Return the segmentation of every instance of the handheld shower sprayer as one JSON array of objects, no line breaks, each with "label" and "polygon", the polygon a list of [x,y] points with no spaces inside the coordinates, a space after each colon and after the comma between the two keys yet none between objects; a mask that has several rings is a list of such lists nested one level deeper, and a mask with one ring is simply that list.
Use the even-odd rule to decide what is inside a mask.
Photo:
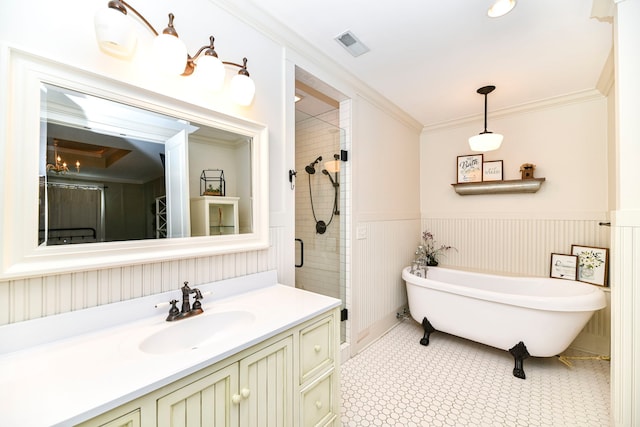
[{"label": "handheld shower sprayer", "polygon": [[322,156],[318,156],[317,159],[307,166],[305,167],[305,171],[309,174],[315,174],[315,165],[322,161]]},{"label": "handheld shower sprayer", "polygon": [[324,170],[323,168],[322,173],[328,176],[333,186],[336,187],[337,185],[337,184],[331,176],[331,175],[325,168]]}]

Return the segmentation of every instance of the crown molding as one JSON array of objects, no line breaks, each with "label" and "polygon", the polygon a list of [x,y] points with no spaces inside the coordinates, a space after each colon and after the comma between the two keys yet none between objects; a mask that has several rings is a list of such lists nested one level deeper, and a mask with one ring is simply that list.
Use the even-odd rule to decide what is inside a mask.
[{"label": "crown molding", "polygon": [[[567,105],[602,99],[604,96],[601,91],[594,89],[589,89],[568,94],[521,104],[494,111],[488,114],[489,118],[496,119],[509,116],[516,114],[527,113]],[[475,114],[473,115],[433,124],[424,127],[423,132],[446,128],[451,128],[474,123],[484,118],[484,114]]]},{"label": "crown molding", "polygon": [[366,84],[332,58],[319,50],[313,45],[307,42],[280,21],[274,18],[264,9],[252,1],[248,0],[208,0],[212,3],[228,12],[238,19],[261,33],[275,42],[292,51],[298,56],[307,60],[319,68],[330,73],[345,84],[352,88],[355,93],[365,98],[370,102],[411,128],[419,132],[423,129],[423,124]]},{"label": "crown molding", "polygon": [[603,67],[603,69],[596,85],[596,89],[605,96],[609,95],[614,86],[615,78],[614,52],[612,48],[608,57]]}]

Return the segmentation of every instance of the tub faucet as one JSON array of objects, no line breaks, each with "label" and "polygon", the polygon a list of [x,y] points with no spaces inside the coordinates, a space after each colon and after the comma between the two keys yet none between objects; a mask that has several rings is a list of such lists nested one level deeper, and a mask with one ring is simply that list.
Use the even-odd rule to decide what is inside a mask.
[{"label": "tub faucet", "polygon": [[411,268],[410,273],[415,275],[419,277],[426,278],[428,269],[427,264],[422,259],[418,258],[419,259],[414,260]]},{"label": "tub faucet", "polygon": [[[200,290],[196,288],[190,288],[185,280],[184,285],[181,289],[182,293],[182,305],[180,311],[176,306],[178,301],[174,299],[169,303],[172,305],[166,320],[169,321],[174,321],[199,314],[203,312],[202,306],[200,300],[204,298]],[[195,299],[192,306],[190,302],[190,295],[195,293]]]}]

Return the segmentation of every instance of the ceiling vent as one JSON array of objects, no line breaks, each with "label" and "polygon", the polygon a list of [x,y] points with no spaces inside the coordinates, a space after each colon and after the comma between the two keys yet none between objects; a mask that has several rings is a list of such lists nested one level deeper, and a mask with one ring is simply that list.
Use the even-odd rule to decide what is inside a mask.
[{"label": "ceiling vent", "polygon": [[349,52],[352,56],[357,57],[371,50],[366,46],[349,30],[348,30],[335,37],[335,40]]}]

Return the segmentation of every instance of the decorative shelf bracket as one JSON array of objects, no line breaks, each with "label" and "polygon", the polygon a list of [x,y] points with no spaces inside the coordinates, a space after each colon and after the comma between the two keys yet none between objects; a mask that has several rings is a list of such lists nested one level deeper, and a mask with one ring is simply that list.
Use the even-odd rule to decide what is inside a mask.
[{"label": "decorative shelf bracket", "polygon": [[458,195],[498,194],[509,193],[534,193],[538,191],[546,178],[532,178],[534,179],[493,181],[466,183],[451,184]]}]

